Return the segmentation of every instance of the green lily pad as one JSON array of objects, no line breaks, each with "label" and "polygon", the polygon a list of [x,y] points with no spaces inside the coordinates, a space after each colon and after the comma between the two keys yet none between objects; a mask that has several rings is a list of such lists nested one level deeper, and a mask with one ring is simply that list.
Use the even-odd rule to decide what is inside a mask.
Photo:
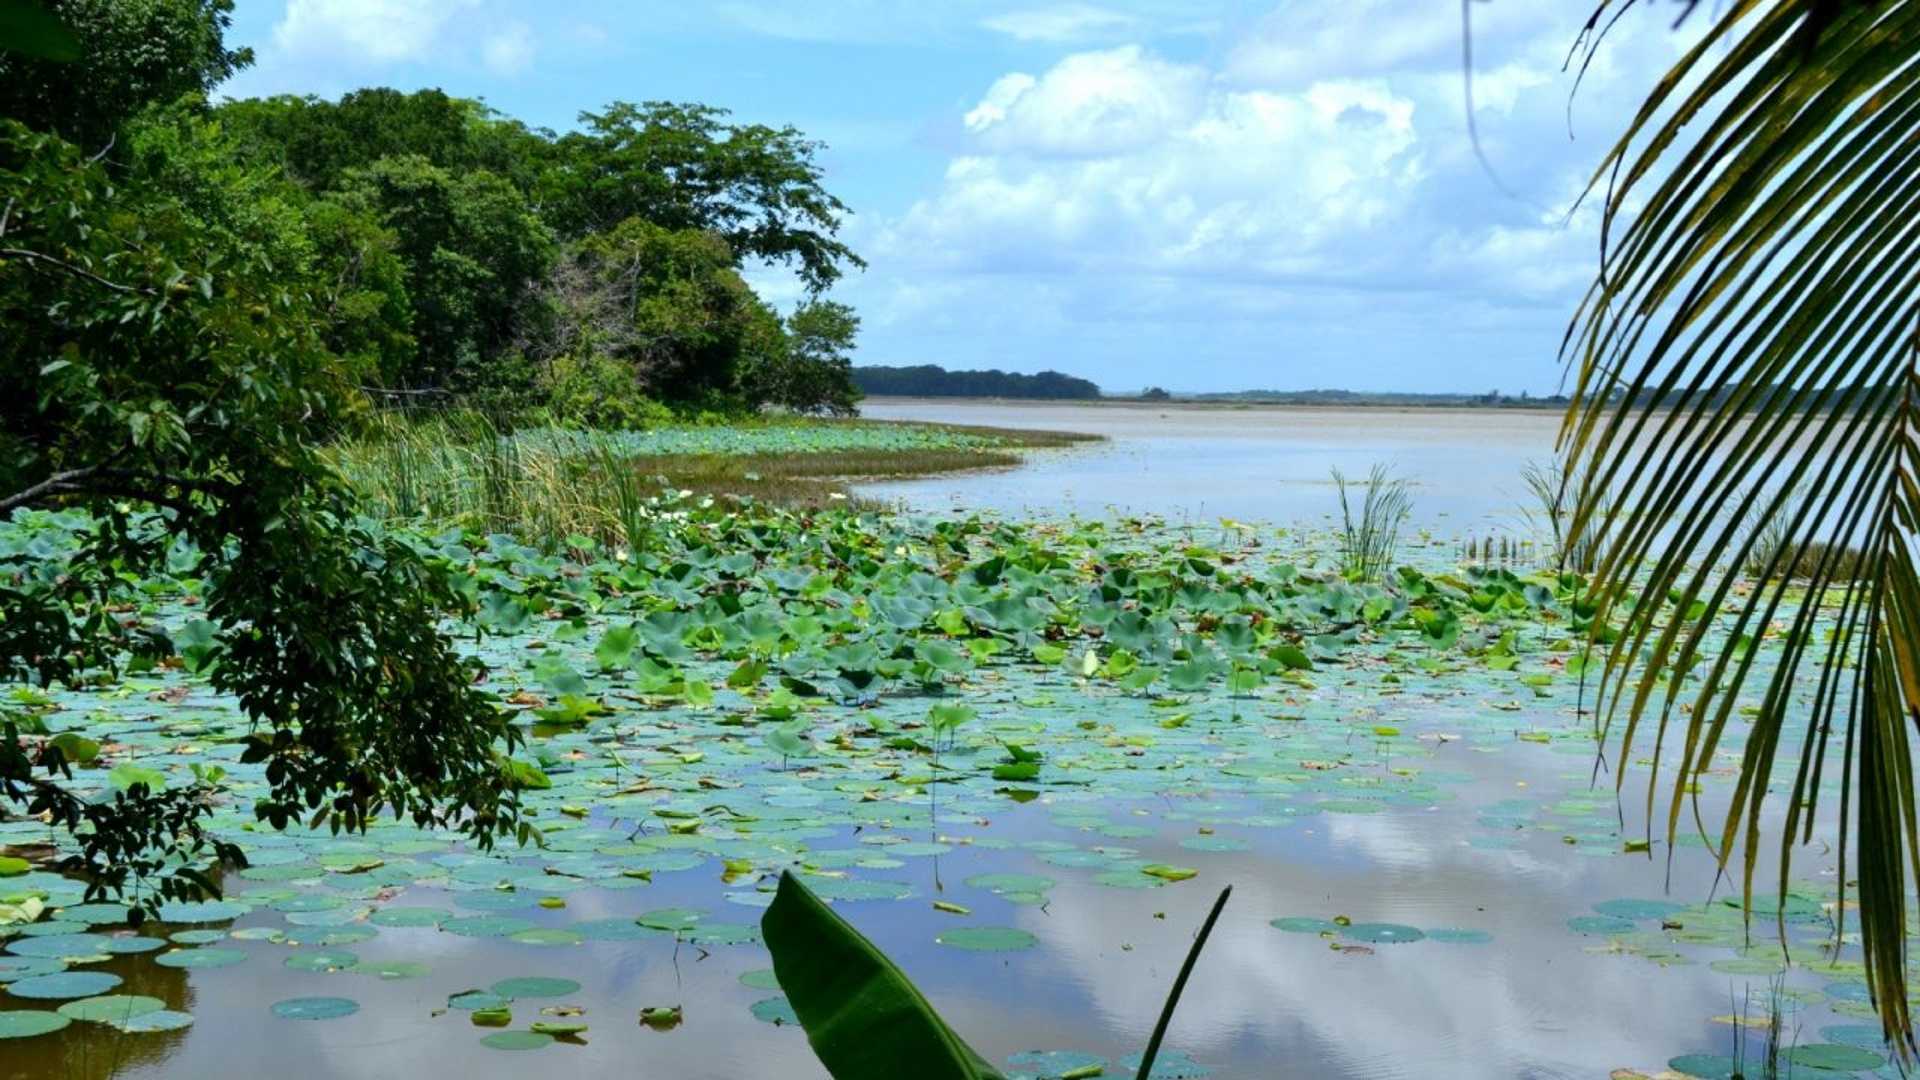
[{"label": "green lily pad", "polygon": [[945,931],[934,937],[938,943],[965,950],[994,952],[1026,950],[1037,945],[1037,938],[1029,932],[1015,928],[993,927],[962,927]]},{"label": "green lily pad", "polygon": [[187,1012],[162,1009],[136,1016],[122,1024],[116,1025],[121,1031],[129,1033],[156,1033],[182,1030],[194,1023],[194,1016]]},{"label": "green lily pad", "polygon": [[219,968],[238,964],[246,960],[248,955],[245,951],[239,949],[208,947],[174,949],[155,957],[153,962],[165,967],[189,969]]},{"label": "green lily pad", "polygon": [[340,997],[304,997],[283,1000],[272,1005],[271,1010],[276,1016],[291,1020],[332,1020],[352,1015],[359,1011],[360,1004],[352,999]]},{"label": "green lily pad", "polygon": [[1400,924],[1382,923],[1357,923],[1341,928],[1341,936],[1363,942],[1387,944],[1416,942],[1425,939],[1425,933],[1417,928]]},{"label": "green lily pad", "polygon": [[782,995],[757,1001],[749,1007],[749,1011],[756,1019],[773,1024],[798,1026],[799,1021],[788,999]]},{"label": "green lily pad", "polygon": [[65,1028],[72,1022],[70,1018],[57,1012],[38,1010],[10,1010],[0,1012],[0,1039],[27,1038],[51,1033]]},{"label": "green lily pad", "polygon": [[12,996],[30,999],[66,999],[87,998],[103,995],[121,984],[120,976],[104,972],[63,972],[20,979],[8,985],[7,990]]},{"label": "green lily pad", "polygon": [[546,1047],[554,1042],[554,1037],[548,1034],[529,1031],[499,1031],[486,1036],[480,1040],[481,1045],[497,1050],[508,1051],[519,1051],[534,1050]]},{"label": "green lily pad", "polygon": [[139,995],[108,995],[66,1002],[57,1008],[60,1014],[74,1020],[96,1022],[116,1025],[123,1024],[135,1017],[164,1009],[166,1004],[161,999]]},{"label": "green lily pad", "polygon": [[489,988],[493,994],[506,999],[562,997],[577,993],[581,988],[581,984],[573,980],[563,978],[530,976],[504,979],[495,983]]}]

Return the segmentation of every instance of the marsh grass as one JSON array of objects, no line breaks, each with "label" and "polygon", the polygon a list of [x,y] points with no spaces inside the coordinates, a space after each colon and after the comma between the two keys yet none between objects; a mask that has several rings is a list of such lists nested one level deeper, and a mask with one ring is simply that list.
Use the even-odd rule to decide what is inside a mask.
[{"label": "marsh grass", "polygon": [[1584,470],[1569,474],[1560,462],[1549,463],[1527,462],[1522,471],[1522,477],[1532,497],[1532,504],[1522,506],[1522,514],[1541,536],[1557,569],[1586,575],[1594,573],[1615,517],[1614,500],[1607,491],[1595,491],[1589,505],[1593,508],[1587,522],[1576,531],[1575,509],[1581,497],[1593,484],[1591,474]]},{"label": "marsh grass", "polygon": [[[794,508],[848,503],[848,480],[897,478],[1018,465],[1022,449],[1064,447],[1092,438],[1069,433],[932,425],[890,424],[988,441],[993,445],[787,452],[636,454],[629,439],[618,432],[516,432],[478,412],[449,412],[419,416],[383,413],[354,438],[334,444],[329,454],[374,516],[397,519],[431,518],[489,532],[506,532],[536,546],[559,550],[583,536],[616,548],[642,545],[656,511],[655,497],[668,490],[700,496],[745,496]],[[858,425],[861,421],[809,421],[807,427]]]},{"label": "marsh grass", "polygon": [[1349,579],[1362,582],[1375,580],[1391,569],[1401,530],[1411,510],[1412,502],[1409,485],[1404,479],[1394,478],[1387,466],[1375,464],[1365,482],[1366,492],[1356,517],[1349,491],[1349,481],[1337,467],[1331,471],[1338,492],[1342,516],[1341,572]]}]

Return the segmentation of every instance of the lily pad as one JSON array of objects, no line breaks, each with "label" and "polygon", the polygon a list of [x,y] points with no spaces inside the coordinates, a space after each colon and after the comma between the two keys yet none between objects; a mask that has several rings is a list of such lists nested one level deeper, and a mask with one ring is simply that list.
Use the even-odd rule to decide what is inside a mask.
[{"label": "lily pad", "polygon": [[1015,928],[993,927],[962,927],[944,931],[934,938],[938,943],[965,950],[994,952],[1019,951],[1034,947],[1037,943],[1037,938],[1029,932]]},{"label": "lily pad", "polygon": [[12,996],[30,999],[48,999],[52,1000],[86,998],[103,995],[121,984],[120,976],[104,972],[63,972],[20,979],[8,985],[7,990]]},{"label": "lily pad", "polygon": [[1388,923],[1356,923],[1340,929],[1341,936],[1362,942],[1388,944],[1418,942],[1426,937],[1424,932],[1415,927]]},{"label": "lily pad", "polygon": [[352,999],[340,997],[303,997],[283,1000],[272,1005],[272,1012],[283,1019],[296,1020],[332,1020],[352,1015],[359,1011],[360,1004]]},{"label": "lily pad", "polygon": [[60,1014],[74,1020],[97,1022],[115,1025],[123,1024],[135,1017],[164,1009],[166,1003],[160,999],[141,995],[108,995],[66,1002],[57,1008]]},{"label": "lily pad", "polygon": [[57,1012],[38,1010],[10,1010],[0,1012],[0,1039],[9,1039],[33,1037],[61,1030],[72,1022],[70,1018]]},{"label": "lily pad", "polygon": [[511,1051],[536,1050],[550,1045],[555,1041],[553,1035],[529,1031],[499,1031],[486,1036],[480,1040],[480,1044],[494,1050]]},{"label": "lily pad", "polygon": [[504,979],[495,983],[489,988],[493,994],[506,999],[561,997],[577,993],[581,988],[581,984],[570,979],[550,977],[527,976]]}]

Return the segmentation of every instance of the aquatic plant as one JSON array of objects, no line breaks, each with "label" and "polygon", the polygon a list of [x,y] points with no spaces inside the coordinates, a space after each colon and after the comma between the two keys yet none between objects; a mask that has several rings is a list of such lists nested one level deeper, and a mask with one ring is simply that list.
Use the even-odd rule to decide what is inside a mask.
[{"label": "aquatic plant", "polygon": [[1337,467],[1331,471],[1338,493],[1342,517],[1341,565],[1344,574],[1350,581],[1372,582],[1392,568],[1400,531],[1411,511],[1410,485],[1404,479],[1393,477],[1386,465],[1376,464],[1371,469],[1365,482],[1366,492],[1357,517],[1349,495],[1349,481]]}]

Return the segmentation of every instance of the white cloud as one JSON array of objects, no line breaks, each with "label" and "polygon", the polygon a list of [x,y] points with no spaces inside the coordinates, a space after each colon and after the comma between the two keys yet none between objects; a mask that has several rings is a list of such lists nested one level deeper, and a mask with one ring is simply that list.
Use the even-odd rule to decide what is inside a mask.
[{"label": "white cloud", "polygon": [[274,43],[285,54],[314,57],[326,56],[348,61],[390,63],[423,59],[456,14],[479,5],[479,0],[288,0],[285,16],[274,30]]},{"label": "white cloud", "polygon": [[1113,50],[1072,55],[1038,78],[1020,72],[1000,78],[964,120],[966,127],[986,148],[1032,154],[1113,155],[1155,143],[1193,121],[1204,102],[1206,75],[1200,68],[1164,62],[1148,55],[1135,45]]},{"label": "white cloud", "polygon": [[482,47],[482,58],[488,69],[499,75],[513,75],[525,70],[532,62],[535,47],[532,31],[525,23],[516,21],[489,36]]},{"label": "white cloud", "polygon": [[1046,8],[1028,9],[1000,14],[983,20],[982,27],[1025,41],[1052,42],[1071,42],[1117,34],[1134,29],[1140,22],[1135,16],[1083,3],[1070,3]]}]

